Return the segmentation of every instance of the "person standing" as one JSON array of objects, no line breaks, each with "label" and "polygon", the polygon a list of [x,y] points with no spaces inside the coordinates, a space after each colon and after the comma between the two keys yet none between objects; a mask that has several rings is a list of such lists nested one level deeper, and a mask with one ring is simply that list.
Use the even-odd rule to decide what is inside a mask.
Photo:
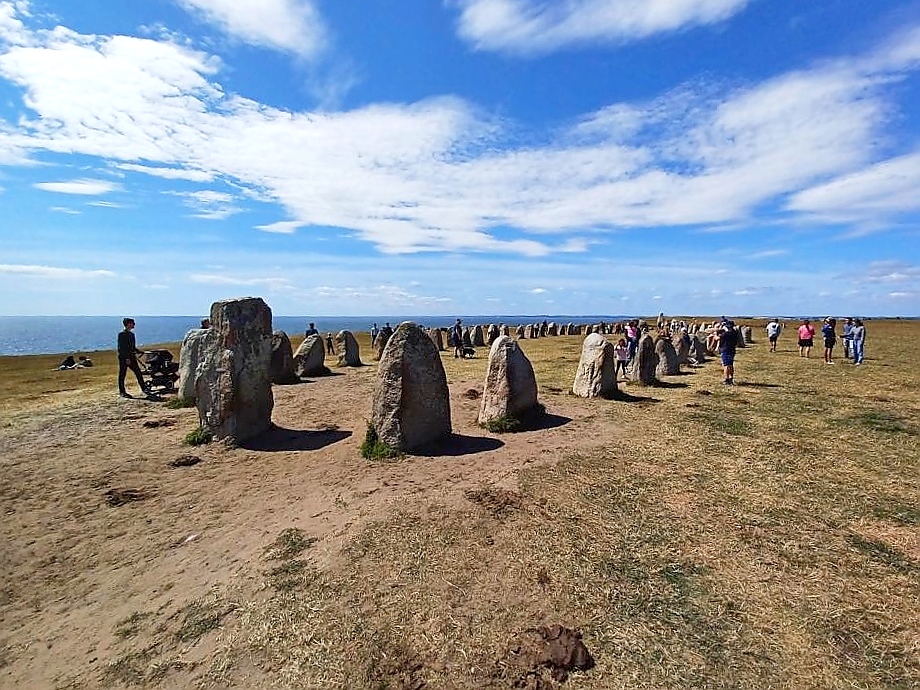
[{"label": "person standing", "polygon": [[734,362],[737,346],[737,342],[738,334],[732,322],[730,321],[722,323],[719,332],[719,342],[718,346],[724,373],[723,385],[734,385]]},{"label": "person standing", "polygon": [[773,318],[766,326],[765,330],[770,344],[769,352],[776,352],[776,349],[778,338],[782,329],[781,325],[777,319]]},{"label": "person standing", "polygon": [[376,339],[379,331],[377,323],[373,323],[372,328],[371,326],[370,333],[371,341],[373,344]]},{"label": "person standing", "polygon": [[851,357],[851,332],[853,328],[853,319],[848,317],[843,325],[842,334],[845,358],[850,359]]},{"label": "person standing", "polygon": [[622,369],[622,374],[625,379],[627,376],[627,365],[629,358],[629,350],[625,338],[620,337],[614,348],[615,358],[616,358],[615,367],[615,378]]},{"label": "person standing", "polygon": [[800,357],[810,357],[810,352],[813,346],[813,340],[815,333],[815,329],[810,323],[810,319],[803,319],[801,324],[798,329],[798,341]]},{"label": "person standing", "polygon": [[451,333],[451,337],[454,348],[454,354],[455,358],[462,358],[463,354],[462,322],[458,317],[453,327]]},{"label": "person standing", "polygon": [[834,364],[832,356],[837,339],[835,330],[836,320],[830,317],[826,317],[822,329],[822,333],[824,341],[824,358],[825,364]]},{"label": "person standing", "polygon": [[133,331],[136,322],[130,317],[125,317],[123,321],[124,330],[118,333],[117,344],[119,367],[118,380],[119,396],[126,398],[133,397],[126,392],[125,383],[126,374],[129,369],[135,374],[140,388],[145,395],[150,393],[144,381],[137,359],[137,355],[143,355],[143,351],[137,350],[135,335]]},{"label": "person standing", "polygon": [[318,335],[319,333],[315,326],[314,322],[310,322],[308,327],[305,331],[305,338],[309,337],[313,335]]},{"label": "person standing", "polygon": [[325,338],[327,354],[331,355],[335,355],[335,347],[332,334],[330,331]]},{"label": "person standing", "polygon": [[854,365],[862,365],[864,358],[864,346],[866,335],[866,329],[861,320],[856,318],[851,332],[851,346]]}]

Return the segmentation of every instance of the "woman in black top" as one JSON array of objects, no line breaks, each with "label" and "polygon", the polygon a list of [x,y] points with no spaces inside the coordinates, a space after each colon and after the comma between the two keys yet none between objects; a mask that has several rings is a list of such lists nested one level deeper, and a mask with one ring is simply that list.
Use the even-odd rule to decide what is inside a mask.
[{"label": "woman in black top", "polygon": [[128,368],[133,372],[143,393],[148,393],[136,356],[144,352],[137,349],[135,337],[133,330],[135,326],[134,320],[130,318],[123,319],[124,330],[119,333],[117,338],[119,368],[118,381],[119,393],[121,397],[130,398],[125,388],[125,379]]}]

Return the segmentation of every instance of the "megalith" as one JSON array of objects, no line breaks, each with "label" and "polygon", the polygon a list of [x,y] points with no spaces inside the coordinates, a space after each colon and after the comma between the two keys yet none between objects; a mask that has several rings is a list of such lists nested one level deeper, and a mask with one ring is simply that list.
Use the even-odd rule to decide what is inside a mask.
[{"label": "megalith", "polygon": [[209,329],[192,329],[186,335],[181,345],[179,362],[178,399],[190,401],[196,401],[196,382],[199,368],[203,360],[203,354],[211,345],[210,341],[216,337],[213,331]]},{"label": "megalith", "polygon": [[472,348],[472,343],[471,332],[469,327],[463,327],[462,334],[461,338],[463,347]]},{"label": "megalith", "polygon": [[212,434],[214,438],[232,443],[241,443],[270,429],[273,404],[271,381],[272,326],[272,312],[261,298],[243,298],[214,302],[210,312],[211,330],[213,334],[203,358],[196,381],[196,399],[201,427]]},{"label": "megalith", "polygon": [[537,399],[537,386],[534,371],[531,363],[515,340],[502,335],[493,344],[490,350],[487,371],[478,419],[479,424],[486,425],[491,421],[501,419],[522,421],[542,411]]},{"label": "megalith", "polygon": [[339,354],[339,358],[337,364],[338,367],[361,367],[363,364],[360,359],[359,346],[352,332],[348,330],[342,330],[335,336],[336,350]]},{"label": "megalith", "polygon": [[377,336],[373,341],[372,345],[374,353],[374,359],[379,361],[386,346],[388,340],[391,335],[390,329],[383,329],[378,332]]},{"label": "megalith", "polygon": [[700,337],[698,332],[691,337],[690,345],[689,360],[696,365],[705,364],[707,351],[706,344]]},{"label": "megalith", "polygon": [[436,348],[440,352],[445,350],[443,334],[440,328],[433,328],[428,330],[428,334]]},{"label": "megalith", "polygon": [[397,327],[390,339],[378,365],[377,376],[373,397],[371,424],[382,442],[394,449],[402,452],[411,451],[450,435],[452,430],[451,425],[448,383],[439,352],[429,336],[417,325],[411,322],[404,322]]},{"label": "megalith", "polygon": [[295,373],[294,356],[292,345],[288,336],[282,329],[272,332],[272,346],[270,368],[272,382],[276,384],[287,384],[296,382],[297,378]]},{"label": "megalith", "polygon": [[489,347],[496,341],[501,334],[498,327],[493,324],[489,324],[487,331],[487,343]]},{"label": "megalith", "polygon": [[294,367],[295,375],[299,377],[306,377],[319,375],[327,372],[325,365],[325,348],[323,340],[320,335],[313,335],[306,337],[294,354]]},{"label": "megalith", "polygon": [[616,358],[614,346],[600,334],[589,334],[584,341],[581,357],[575,377],[572,390],[575,395],[586,398],[605,397],[610,397],[617,392],[616,373]]},{"label": "megalith", "polygon": [[499,331],[498,335],[505,336],[509,336],[510,338],[510,330],[509,326],[505,324],[501,324],[499,327]]},{"label": "megalith", "polygon": [[471,337],[473,347],[485,347],[484,328],[480,325],[476,325],[472,331],[472,339]]},{"label": "megalith", "polygon": [[678,361],[678,366],[687,364],[689,362],[690,344],[692,340],[690,337],[683,337],[683,334],[677,334],[671,339],[676,352]]},{"label": "megalith", "polygon": [[550,322],[547,326],[547,336],[558,336],[558,328],[555,322]]},{"label": "megalith", "polygon": [[655,351],[655,345],[653,337],[647,333],[639,339],[636,354],[630,366],[629,375],[629,380],[636,381],[644,385],[653,385],[656,381],[656,371],[658,363],[658,357]]},{"label": "megalith", "polygon": [[537,337],[533,324],[527,324],[524,328],[524,332],[523,339],[532,339]]},{"label": "megalith", "polygon": [[743,326],[742,329],[743,339],[746,344],[753,344],[753,330],[751,326]]},{"label": "megalith", "polygon": [[736,345],[739,348],[746,348],[746,343],[741,326],[734,326],[735,333]]},{"label": "megalith", "polygon": [[516,328],[516,335],[518,339],[526,339],[526,335],[524,326],[520,325],[519,324]]},{"label": "megalith", "polygon": [[663,338],[658,338],[654,344],[655,352],[658,360],[656,368],[656,376],[659,378],[665,376],[674,376],[680,373],[679,361],[677,352],[670,340]]}]

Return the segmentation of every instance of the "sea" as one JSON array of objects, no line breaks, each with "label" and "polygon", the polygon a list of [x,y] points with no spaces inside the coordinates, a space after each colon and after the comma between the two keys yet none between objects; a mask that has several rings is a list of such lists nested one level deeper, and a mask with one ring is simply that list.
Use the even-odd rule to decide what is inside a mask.
[{"label": "sea", "polygon": [[[121,316],[0,316],[0,355],[75,354],[115,349],[117,334],[122,329]],[[369,331],[375,322],[379,327],[388,321],[393,327],[404,321],[411,321],[427,327],[450,327],[458,317],[466,324],[503,324],[514,325],[546,321],[558,323],[595,323],[601,321],[616,321],[628,318],[621,315],[473,315],[439,316],[402,315],[382,316],[277,316],[273,317],[273,329],[282,330],[291,335],[303,333],[309,322],[313,322],[321,333],[349,330],[356,332]],[[140,316],[133,316],[136,322],[135,332],[138,346],[181,342],[188,330],[199,327],[202,316]]]}]

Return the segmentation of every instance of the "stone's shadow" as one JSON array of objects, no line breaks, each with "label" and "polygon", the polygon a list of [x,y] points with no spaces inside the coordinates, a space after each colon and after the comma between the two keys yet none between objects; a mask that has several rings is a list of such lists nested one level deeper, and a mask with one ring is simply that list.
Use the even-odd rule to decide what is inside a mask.
[{"label": "stone's shadow", "polygon": [[671,382],[663,381],[659,379],[650,387],[665,389],[670,389],[687,388],[689,384],[685,383]]},{"label": "stone's shadow", "polygon": [[503,442],[495,438],[467,436],[459,434],[452,434],[449,438],[426,446],[411,452],[410,455],[421,455],[435,457],[453,457],[493,451],[505,446]]},{"label": "stone's shadow", "polygon": [[295,430],[274,426],[270,430],[239,445],[242,449],[271,452],[282,451],[315,451],[346,439],[352,435],[352,431],[332,430]]},{"label": "stone's shadow", "polygon": [[638,396],[632,395],[620,388],[618,388],[617,392],[609,398],[612,400],[629,403],[634,403],[644,405],[660,403],[662,401],[655,398],[643,396]]},{"label": "stone's shadow", "polygon": [[767,388],[781,388],[782,386],[778,384],[767,383],[749,382],[739,382],[734,385],[742,387]]},{"label": "stone's shadow", "polygon": [[572,421],[571,418],[559,415],[548,413],[543,414],[530,417],[522,421],[523,427],[520,432],[525,432],[546,430],[560,427]]}]

